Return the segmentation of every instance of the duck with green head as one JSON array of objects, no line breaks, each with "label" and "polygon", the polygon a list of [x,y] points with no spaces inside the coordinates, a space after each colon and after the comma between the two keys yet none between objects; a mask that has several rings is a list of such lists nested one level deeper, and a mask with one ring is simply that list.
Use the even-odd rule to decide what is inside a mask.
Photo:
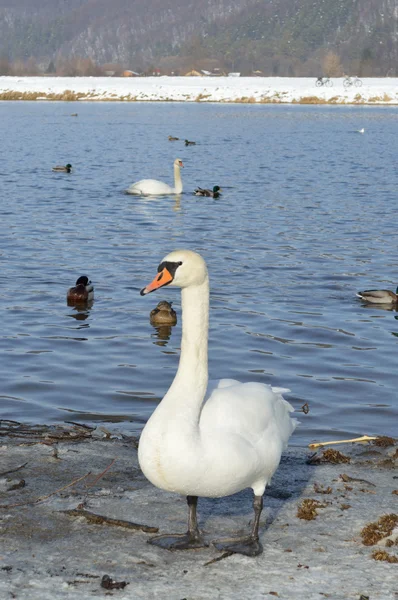
[{"label": "duck with green head", "polygon": [[82,275],[77,279],[74,287],[69,288],[67,295],[67,304],[70,306],[90,304],[94,299],[94,288],[92,283],[86,275]]},{"label": "duck with green head", "polygon": [[378,304],[398,304],[398,286],[395,293],[389,290],[384,289],[380,290],[375,289],[362,291],[356,294],[360,299],[367,303]]},{"label": "duck with green head", "polygon": [[72,165],[68,163],[64,166],[59,165],[52,168],[52,171],[57,172],[63,172],[70,173],[72,168]]},{"label": "duck with green head", "polygon": [[220,187],[216,185],[217,186],[214,186],[212,190],[210,189],[204,189],[199,187],[195,190],[194,195],[196,196],[209,197],[218,198],[220,195],[221,191],[222,191]]}]

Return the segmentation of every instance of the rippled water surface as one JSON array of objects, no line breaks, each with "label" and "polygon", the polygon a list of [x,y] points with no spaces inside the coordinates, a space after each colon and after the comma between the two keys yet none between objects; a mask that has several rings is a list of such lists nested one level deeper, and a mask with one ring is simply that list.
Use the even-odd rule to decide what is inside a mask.
[{"label": "rippled water surface", "polygon": [[[43,423],[66,421],[115,423],[123,430],[138,432],[172,381],[178,363],[181,331],[180,291],[167,288],[143,298],[138,291],[153,278],[160,260],[172,249],[184,246],[202,253],[208,264],[211,281],[209,376],[253,380],[290,388],[289,400],[298,408],[308,401],[310,414],[302,417],[293,442],[300,445],[314,439],[330,439],[361,434],[397,434],[397,386],[398,312],[361,305],[354,292],[371,287],[397,288],[398,109],[382,107],[326,107],[180,104],[64,103],[0,103],[1,170],[0,222],[0,418]],[[172,163],[177,156],[183,160],[184,193],[179,197],[137,198],[122,193],[131,183],[146,176],[172,182]],[[80,274],[88,274],[95,286],[95,301],[91,309],[79,310],[66,306],[66,292]],[[162,299],[172,301],[180,320],[172,330],[156,331],[149,322],[149,311]],[[208,187],[217,184],[224,188],[221,199],[193,197],[195,185]],[[74,168],[70,175],[51,172],[51,166],[70,162]],[[168,142],[168,134],[197,141],[197,146],[185,147],[184,142]]]}]

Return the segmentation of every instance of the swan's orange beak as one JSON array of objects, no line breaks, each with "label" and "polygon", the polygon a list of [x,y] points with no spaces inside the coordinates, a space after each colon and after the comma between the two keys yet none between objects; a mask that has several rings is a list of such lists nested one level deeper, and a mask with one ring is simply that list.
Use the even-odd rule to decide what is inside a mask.
[{"label": "swan's orange beak", "polygon": [[153,291],[170,283],[174,278],[165,266],[157,275],[152,282],[140,291],[140,293],[142,296],[147,294]]}]

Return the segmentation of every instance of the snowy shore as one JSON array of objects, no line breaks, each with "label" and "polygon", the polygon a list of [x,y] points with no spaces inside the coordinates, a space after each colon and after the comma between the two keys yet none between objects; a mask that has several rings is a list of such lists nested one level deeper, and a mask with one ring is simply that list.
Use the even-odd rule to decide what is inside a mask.
[{"label": "snowy shore", "polygon": [[333,87],[316,87],[314,78],[241,77],[123,77],[119,78],[83,77],[66,78],[58,77],[5,77],[0,77],[0,100],[49,100],[148,101],[221,102],[256,103],[349,104],[398,104],[398,78],[364,78],[362,86],[345,89],[343,85],[343,78],[332,78]]},{"label": "snowy shore", "polygon": [[[48,600],[101,598],[110,594],[122,600],[166,598],[173,600],[257,600],[276,597],[285,600],[319,600],[326,597],[335,600],[397,600],[397,528],[374,538],[364,536],[363,528],[386,515],[397,523],[398,481],[394,475],[398,460],[398,445],[377,446],[369,443],[337,447],[345,456],[342,465],[327,461],[309,465],[307,459],[312,452],[303,448],[291,448],[286,453],[270,487],[266,491],[259,533],[265,551],[257,558],[219,553],[211,544],[206,549],[184,552],[170,552],[145,543],[158,528],[160,533],[185,530],[187,511],[184,498],[154,488],[143,476],[138,466],[135,440],[119,434],[112,435],[80,426],[20,428],[11,423],[7,431],[2,421],[0,448],[0,597],[22,600]],[[199,525],[208,540],[247,531],[252,514],[250,489],[225,499],[199,499]],[[139,523],[137,530],[123,522],[111,524],[110,519]],[[108,521],[93,521],[87,512],[106,517]],[[105,588],[113,582],[119,583],[120,589]],[[304,499],[316,501],[313,506],[303,503]],[[321,450],[318,455],[324,460],[326,454]]]}]

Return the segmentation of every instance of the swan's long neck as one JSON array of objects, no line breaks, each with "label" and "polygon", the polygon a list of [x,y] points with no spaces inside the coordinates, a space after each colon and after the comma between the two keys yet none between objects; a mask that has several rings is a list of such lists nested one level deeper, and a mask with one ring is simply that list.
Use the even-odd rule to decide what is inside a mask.
[{"label": "swan's long neck", "polygon": [[180,166],[176,163],[174,166],[174,184],[175,192],[178,193],[182,193],[183,189],[183,186],[181,176]]},{"label": "swan's long neck", "polygon": [[201,285],[185,287],[182,291],[182,331],[181,354],[177,373],[171,386],[160,404],[169,410],[173,410],[176,419],[182,417],[193,426],[197,425],[199,421],[202,403],[206,392],[208,380],[208,333],[209,311],[209,281],[207,275],[205,281]]}]

